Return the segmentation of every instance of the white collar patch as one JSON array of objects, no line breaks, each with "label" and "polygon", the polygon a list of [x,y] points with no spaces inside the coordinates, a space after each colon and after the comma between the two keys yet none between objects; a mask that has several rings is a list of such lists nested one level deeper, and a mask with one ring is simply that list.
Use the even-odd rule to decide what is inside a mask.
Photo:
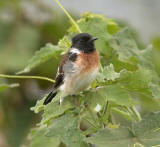
[{"label": "white collar patch", "polygon": [[80,53],[80,51],[76,48],[71,48],[70,52],[73,53],[81,54]]}]

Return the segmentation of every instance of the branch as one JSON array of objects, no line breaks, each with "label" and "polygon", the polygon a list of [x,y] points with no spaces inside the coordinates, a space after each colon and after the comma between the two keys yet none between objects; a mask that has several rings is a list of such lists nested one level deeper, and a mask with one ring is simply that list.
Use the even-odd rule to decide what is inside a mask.
[{"label": "branch", "polygon": [[46,77],[36,76],[22,76],[10,75],[0,74],[0,77],[7,78],[11,78],[24,79],[35,79],[44,80],[54,83],[55,81],[51,79]]}]

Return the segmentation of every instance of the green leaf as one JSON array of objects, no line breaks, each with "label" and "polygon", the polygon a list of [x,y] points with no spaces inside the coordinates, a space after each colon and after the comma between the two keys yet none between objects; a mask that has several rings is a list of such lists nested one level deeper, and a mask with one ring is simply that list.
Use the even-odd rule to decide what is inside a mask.
[{"label": "green leaf", "polygon": [[125,29],[119,32],[115,35],[113,37],[110,41],[110,44],[113,49],[118,52],[119,58],[120,60],[125,62],[128,61],[126,62],[131,62],[131,58],[134,56],[138,56],[138,54],[140,51],[137,47],[136,43],[131,36],[129,30],[127,29]]},{"label": "green leaf", "polygon": [[62,106],[63,104],[63,107],[60,107],[59,103],[58,105],[60,98],[64,97],[63,96],[63,92],[61,92],[59,91],[52,101],[47,105],[43,105],[44,101],[48,95],[47,93],[41,100],[38,100],[35,106],[30,109],[36,113],[38,113],[43,110],[44,110],[45,114],[44,116],[47,116],[49,119],[49,117],[52,113],[53,116],[62,112],[68,109],[73,107],[70,102],[71,101],[66,101],[67,97],[65,97],[65,101],[64,99]]},{"label": "green leaf", "polygon": [[33,147],[46,147],[44,146],[49,147],[54,147],[52,146],[57,147],[58,147],[60,143],[60,140],[57,138],[47,137],[45,136],[45,132],[47,128],[46,126],[42,126],[33,130],[32,131],[30,135],[30,137],[32,140],[30,146]]},{"label": "green leaf", "polygon": [[54,102],[49,103],[46,108],[45,106],[44,109],[44,114],[43,112],[41,123],[43,123],[43,124],[48,122],[50,120],[61,115],[66,111],[70,109],[74,108],[74,107],[71,103],[67,98],[65,98],[61,106],[59,104],[59,100]]},{"label": "green leaf", "polygon": [[97,88],[89,91],[85,93],[83,97],[85,98],[86,103],[88,103],[92,108],[93,109],[96,111],[97,104],[98,105],[102,108],[103,106],[106,102],[107,101],[111,101],[115,103],[116,104],[124,106],[131,106],[135,105],[135,102],[131,97],[129,93],[124,87],[119,84],[112,84],[114,85],[110,85]]},{"label": "green leaf", "polygon": [[13,83],[15,84],[9,84],[11,85],[5,84],[0,84],[0,92],[6,89],[10,88],[14,88],[19,86],[19,84],[17,83]]},{"label": "green leaf", "polygon": [[[153,49],[151,45],[150,45],[145,49],[140,51],[139,56],[137,58],[140,65],[140,69],[141,67],[149,70],[152,72],[152,80],[154,83],[158,83],[156,82],[159,81],[158,73],[157,72],[154,64],[153,61],[154,60]],[[158,53],[157,55],[159,55]]]},{"label": "green leaf", "polygon": [[115,68],[115,69],[119,71],[125,68],[126,69],[132,71],[136,70],[138,67],[138,61],[137,57],[139,56],[140,52],[140,51],[137,46],[136,43],[132,37],[128,29],[126,28],[124,29],[112,36],[112,37],[113,38],[108,41],[110,46],[113,48],[112,58],[111,59],[111,64],[112,62]]},{"label": "green leaf", "polygon": [[116,79],[120,77],[120,73],[115,72],[113,64],[111,64],[109,65],[104,67],[104,68],[103,72],[98,74],[97,78],[98,82],[105,82],[105,80],[110,80],[114,81]]},{"label": "green leaf", "polygon": [[157,99],[160,99],[160,86],[158,84],[150,83],[149,82],[149,87],[151,92],[152,92],[153,97]]},{"label": "green leaf", "polygon": [[91,89],[90,91],[86,91],[83,96],[82,95],[84,102],[85,100],[85,104],[89,105],[92,109],[96,111],[96,108],[98,104],[101,109],[105,102],[105,93],[103,93],[103,89]]},{"label": "green leaf", "polygon": [[20,71],[16,74],[20,74],[29,72],[34,68],[48,60],[52,58],[52,57],[56,57],[57,58],[63,50],[60,47],[52,45],[53,44],[47,44],[46,46],[42,48],[38,51],[35,54],[29,61],[28,65],[21,71]]},{"label": "green leaf", "polygon": [[[131,57],[129,61],[123,61],[119,60],[118,54],[114,53],[112,59],[111,57],[110,62],[114,65],[115,71],[120,71],[125,69],[130,71],[134,71],[137,70],[138,66],[138,63],[136,58],[135,57]],[[104,60],[106,60],[105,58]]]},{"label": "green leaf", "polygon": [[[118,78],[117,82],[121,85],[131,94],[133,98],[137,100],[137,104],[148,111],[151,110],[157,110],[159,109],[159,105],[154,98],[158,98],[158,97],[154,95],[158,92],[158,88],[157,84],[152,83],[153,75],[151,70],[148,70],[141,67],[136,71],[130,72],[132,71],[124,71],[120,73],[120,78]],[[153,86],[154,85],[156,86]]]},{"label": "green leaf", "polygon": [[66,51],[70,49],[71,45],[71,38],[69,36],[65,36],[58,42],[58,46],[61,48],[64,48],[65,50]]},{"label": "green leaf", "polygon": [[154,112],[156,113],[151,113],[144,117],[144,118],[141,122],[133,124],[132,128],[127,128],[109,129],[105,128],[105,129],[100,130],[92,136],[87,138],[86,139],[87,142],[95,145],[98,147],[122,147],[127,146],[131,147],[135,145],[136,144],[140,144],[141,146],[148,147],[159,145],[160,145],[160,112]]},{"label": "green leaf", "polygon": [[129,146],[127,147],[132,147],[134,143],[132,142],[131,137],[132,139],[132,134],[129,132],[127,128],[120,128],[118,129],[105,129],[101,130],[96,133],[91,137],[88,137],[86,140],[87,142],[92,144],[98,147],[124,147]]},{"label": "green leaf", "polygon": [[160,112],[153,112],[145,116],[141,122],[136,124],[133,124],[132,129],[133,133],[135,134],[137,139],[141,141],[144,145],[148,147],[157,145],[159,144],[160,146]]},{"label": "green leaf", "polygon": [[133,119],[129,113],[117,107],[111,107],[111,110],[113,114],[114,112],[120,115],[128,120],[133,120]]},{"label": "green leaf", "polygon": [[138,57],[137,58],[139,62],[139,64],[143,67],[151,70],[155,70],[155,69],[152,58],[153,58],[152,55],[153,54],[152,51],[152,46],[151,45],[147,47],[147,48],[140,51]]},{"label": "green leaf", "polygon": [[140,68],[139,70],[131,72],[132,71],[125,71],[121,72],[120,78],[118,80],[119,83],[121,84],[127,89],[132,92],[138,93],[142,93],[146,95],[150,95],[151,97],[151,93],[149,89],[148,88],[149,83],[152,81],[152,72],[149,70],[145,70],[147,69]]},{"label": "green leaf", "polygon": [[63,94],[64,93],[59,92],[54,98],[51,103],[47,104],[48,105],[43,105],[45,99],[48,95],[48,94],[42,99],[38,101],[37,102],[35,106],[30,109],[36,113],[38,113],[43,110],[43,112],[42,119],[40,124],[44,124],[47,123],[55,117],[57,117],[61,115],[66,111],[70,109],[74,108],[74,107],[68,98],[71,98],[69,97],[65,97],[61,106],[59,104],[59,100]]},{"label": "green leaf", "polygon": [[135,41],[132,37],[128,29],[126,28],[112,36],[112,39],[109,40],[109,44],[117,54],[113,54],[111,61],[114,65],[116,69],[116,70],[120,70],[124,68],[125,68],[132,71],[136,70],[138,66],[136,65],[140,65],[139,66],[152,71],[155,77],[157,77],[157,76],[153,62],[153,58],[152,56],[153,54],[152,47],[151,45],[147,47],[148,48],[142,50],[138,49],[138,48]]},{"label": "green leaf", "polygon": [[119,105],[126,106],[131,106],[135,105],[135,103],[133,99],[131,97],[128,91],[126,91],[124,87],[119,84],[115,84],[113,85],[109,85],[104,88],[104,90],[106,93],[106,99],[110,101],[112,101],[117,104]]},{"label": "green leaf", "polygon": [[48,129],[46,136],[54,138],[58,138],[62,142],[69,147],[90,147],[83,141],[84,139],[84,137],[81,132],[79,128],[78,127],[78,118],[73,116],[74,115],[68,114],[66,114],[54,120],[53,121],[53,122]]},{"label": "green leaf", "polygon": [[47,96],[47,95],[42,99],[37,101],[36,105],[30,109],[36,113],[38,113],[43,110],[44,107],[43,103],[44,101]]}]

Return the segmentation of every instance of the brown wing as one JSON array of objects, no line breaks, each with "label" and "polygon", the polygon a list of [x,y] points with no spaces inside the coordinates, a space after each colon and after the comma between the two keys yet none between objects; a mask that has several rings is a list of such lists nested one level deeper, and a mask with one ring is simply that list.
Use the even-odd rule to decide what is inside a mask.
[{"label": "brown wing", "polygon": [[68,52],[62,59],[59,66],[56,77],[55,82],[56,80],[54,87],[55,88],[57,88],[63,84],[65,75],[66,74],[72,71],[73,64],[74,60],[75,62],[77,58],[77,54],[76,53]]}]

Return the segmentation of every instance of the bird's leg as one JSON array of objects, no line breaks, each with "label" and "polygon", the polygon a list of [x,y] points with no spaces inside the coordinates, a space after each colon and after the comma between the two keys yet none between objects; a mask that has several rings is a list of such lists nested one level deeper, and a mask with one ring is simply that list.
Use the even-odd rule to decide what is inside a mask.
[{"label": "bird's leg", "polygon": [[59,104],[61,107],[64,99],[64,98],[60,98]]}]

